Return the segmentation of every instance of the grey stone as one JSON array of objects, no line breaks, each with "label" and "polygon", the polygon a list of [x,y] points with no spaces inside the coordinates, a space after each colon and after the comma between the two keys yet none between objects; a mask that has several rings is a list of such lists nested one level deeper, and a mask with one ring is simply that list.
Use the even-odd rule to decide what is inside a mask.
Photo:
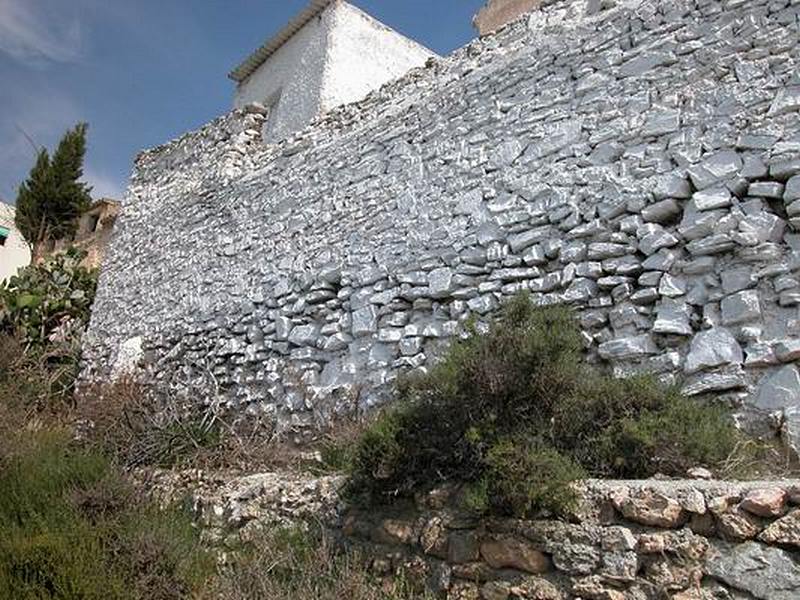
[{"label": "grey stone", "polygon": [[703,190],[712,186],[721,181],[725,181],[737,175],[743,165],[741,157],[734,151],[721,151],[705,159],[698,165],[689,169],[689,174],[695,186],[698,190]]},{"label": "grey stone", "polygon": [[353,336],[358,337],[368,335],[377,332],[378,326],[378,314],[377,309],[373,306],[368,306],[352,312],[352,332]]},{"label": "grey stone", "polygon": [[432,298],[447,298],[456,288],[453,281],[453,270],[447,267],[443,267],[432,270],[429,275],[429,290]]},{"label": "grey stone", "polygon": [[769,109],[769,114],[775,116],[797,111],[800,110],[800,84],[783,88],[779,91]]},{"label": "grey stone", "polygon": [[630,251],[627,245],[615,243],[598,243],[589,243],[588,250],[588,256],[589,260],[602,260],[610,258],[624,256],[630,252]]},{"label": "grey stone", "polygon": [[[692,191],[690,182],[684,177],[670,174],[657,178],[653,185],[652,192],[656,200],[673,199],[687,199],[691,197]],[[662,211],[666,210],[668,206],[670,212],[675,211],[670,217],[680,214],[680,207],[677,202],[673,201],[663,206]],[[658,202],[647,207],[642,211],[643,218],[645,213],[649,209],[653,209],[662,202]]]},{"label": "grey stone", "polygon": [[657,316],[653,326],[653,332],[663,334],[686,335],[691,335],[693,332],[689,319],[689,309],[685,302],[679,302],[666,300],[657,307]]},{"label": "grey stone", "polygon": [[773,411],[782,409],[786,407],[797,407],[800,403],[800,375],[795,365],[787,365],[765,377],[760,383],[758,393],[755,399],[755,405],[759,408],[766,411]]},{"label": "grey stone", "polygon": [[735,244],[729,235],[722,233],[705,237],[701,239],[693,240],[686,245],[686,249],[692,254],[696,256],[700,256],[716,254],[726,252],[734,248]]},{"label": "grey stone", "polygon": [[517,254],[533,245],[547,240],[552,233],[551,229],[548,226],[543,228],[533,229],[522,233],[509,236],[508,241],[512,251]]},{"label": "grey stone", "polygon": [[779,181],[786,181],[796,175],[800,175],[800,158],[794,158],[796,159],[784,160],[777,160],[769,165],[769,171],[770,176]]},{"label": "grey stone", "polygon": [[660,110],[649,113],[642,132],[642,136],[657,136],[672,133],[679,130],[681,121],[681,114],[679,110]]},{"label": "grey stone", "polygon": [[731,206],[731,193],[727,188],[721,187],[713,187],[696,192],[692,197],[695,206],[698,211],[706,211]]},{"label": "grey stone", "polygon": [[691,378],[682,389],[683,393],[688,396],[692,396],[714,392],[720,392],[747,387],[748,382],[747,377],[743,371],[739,368],[735,368],[714,372],[702,372]]},{"label": "grey stone", "polygon": [[650,256],[662,248],[668,248],[677,245],[679,241],[678,238],[668,231],[656,231],[645,236],[639,240],[639,248],[645,255]]},{"label": "grey stone", "polygon": [[753,196],[776,199],[780,199],[783,197],[784,189],[784,185],[777,182],[756,182],[750,184],[747,192],[749,196]]},{"label": "grey stone", "polygon": [[761,600],[793,600],[800,596],[800,566],[789,553],[780,549],[763,545],[756,542],[749,541],[738,545],[721,542],[713,542],[711,554],[706,562],[706,570],[710,576],[736,589],[747,593]]},{"label": "grey stone", "polygon": [[788,362],[792,362],[800,359],[800,339],[794,338],[788,338],[777,341],[774,345],[774,352],[776,357],[779,361],[784,363]]},{"label": "grey stone", "polygon": [[288,339],[289,342],[298,346],[314,346],[319,337],[319,328],[315,325],[300,325],[292,329]]},{"label": "grey stone", "polygon": [[684,369],[687,374],[691,374],[703,370],[731,364],[741,364],[744,359],[742,350],[735,338],[726,328],[718,327],[697,333],[692,340],[689,353],[686,358]]},{"label": "grey stone", "polygon": [[796,175],[788,180],[785,186],[783,199],[787,204],[799,199],[800,199],[800,175]]},{"label": "grey stone", "polygon": [[658,349],[650,335],[643,335],[617,339],[606,342],[600,345],[598,349],[600,356],[607,360],[622,360],[641,357],[658,353]]},{"label": "grey stone", "polygon": [[753,290],[748,290],[737,293],[727,297],[722,300],[721,304],[723,325],[735,325],[761,319],[761,311],[760,300],[757,292]]},{"label": "grey stone", "polygon": [[682,210],[677,201],[671,198],[668,198],[645,207],[642,211],[642,219],[647,222],[652,222],[664,224],[678,217],[682,214]]},{"label": "grey stone", "polygon": [[275,337],[277,340],[284,341],[289,339],[289,336],[293,328],[293,323],[289,318],[285,317],[278,317],[275,321],[276,330]]},{"label": "grey stone", "polygon": [[661,279],[659,285],[658,290],[660,295],[670,298],[680,297],[686,293],[686,281],[682,278],[673,276],[666,272]]},{"label": "grey stone", "polygon": [[627,61],[620,66],[618,74],[622,77],[638,77],[650,72],[659,67],[666,66],[674,64],[677,60],[674,54],[663,52],[644,52],[639,55]]},{"label": "grey stone", "polygon": [[727,294],[731,294],[755,286],[758,280],[748,267],[733,269],[726,269],[721,275],[723,291]]}]

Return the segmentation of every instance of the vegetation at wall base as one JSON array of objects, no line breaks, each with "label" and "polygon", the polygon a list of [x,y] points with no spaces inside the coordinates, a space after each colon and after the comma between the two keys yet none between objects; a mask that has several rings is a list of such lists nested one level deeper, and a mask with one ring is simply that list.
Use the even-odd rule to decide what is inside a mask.
[{"label": "vegetation at wall base", "polygon": [[267,531],[248,546],[224,578],[220,579],[211,596],[218,600],[261,600],[265,599],[286,600],[306,599],[323,600],[433,600],[433,596],[401,575],[391,579],[382,579],[372,574],[368,560],[356,551],[340,548],[320,524],[309,523],[303,526],[280,527]]},{"label": "vegetation at wall base", "polygon": [[718,467],[733,451],[740,436],[725,410],[704,400],[684,398],[677,387],[666,387],[649,375],[617,380],[596,370],[583,361],[583,338],[569,308],[562,306],[535,307],[527,295],[521,295],[507,304],[485,331],[479,332],[476,324],[468,324],[467,336],[453,343],[443,360],[426,374],[404,381],[398,388],[398,400],[362,435],[352,456],[346,493],[357,503],[385,503],[444,482],[465,483],[468,502],[475,510],[525,517],[544,511],[566,513],[572,508],[576,497],[569,484],[582,477],[647,477],[657,474],[684,476],[688,468],[697,466]]},{"label": "vegetation at wall base", "polygon": [[13,436],[14,446],[4,445],[0,461],[0,597],[23,600],[47,598],[92,600],[148,598],[169,600],[188,597],[189,590],[197,588],[213,571],[213,560],[202,547],[190,515],[177,508],[162,510],[139,498],[119,471],[99,452],[78,447],[71,440],[68,432],[52,428],[24,430]]}]

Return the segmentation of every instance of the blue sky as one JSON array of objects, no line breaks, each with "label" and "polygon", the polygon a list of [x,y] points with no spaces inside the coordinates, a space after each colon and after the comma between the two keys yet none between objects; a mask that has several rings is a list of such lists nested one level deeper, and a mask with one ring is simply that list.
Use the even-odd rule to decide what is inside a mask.
[{"label": "blue sky", "polygon": [[[52,148],[65,129],[82,120],[90,124],[85,179],[95,187],[95,196],[109,195],[119,197],[125,188],[135,154],[142,149],[158,145],[229,110],[234,86],[226,77],[230,69],[305,6],[308,0],[0,0],[0,199],[13,203],[17,187],[32,166],[34,151],[29,141]],[[471,19],[485,0],[350,0],[356,5],[390,26],[444,55],[474,38]]]}]

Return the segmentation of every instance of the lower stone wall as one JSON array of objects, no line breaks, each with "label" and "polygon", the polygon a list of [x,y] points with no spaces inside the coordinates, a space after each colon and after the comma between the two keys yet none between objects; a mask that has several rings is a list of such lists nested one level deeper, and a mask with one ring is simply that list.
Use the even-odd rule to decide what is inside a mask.
[{"label": "lower stone wall", "polygon": [[667,597],[684,600],[795,600],[800,597],[800,480],[733,482],[696,480],[592,481],[582,482],[580,506],[565,521],[550,517],[533,520],[476,517],[463,509],[459,489],[441,488],[383,509],[360,510],[346,506],[337,495],[343,478],[335,476],[315,478],[296,474],[266,473],[240,477],[223,477],[196,471],[179,474],[168,471],[148,475],[146,487],[166,501],[190,496],[210,541],[247,541],[270,527],[311,520],[325,524],[344,544],[363,551],[376,575],[389,576],[400,574],[448,600],[566,599],[609,600],[660,600]]},{"label": "lower stone wall", "polygon": [[751,598],[785,600],[800,598],[800,484],[771,482],[741,483],[689,481],[592,481],[585,484],[582,505],[569,522],[554,520],[479,519],[451,507],[458,505],[458,494],[440,490],[378,514],[372,511],[352,511],[343,518],[342,532],[350,541],[373,557],[373,569],[386,574],[402,571],[425,579],[430,587],[449,599],[504,600],[514,598],[533,598],[541,600],[580,598],[593,600]]}]

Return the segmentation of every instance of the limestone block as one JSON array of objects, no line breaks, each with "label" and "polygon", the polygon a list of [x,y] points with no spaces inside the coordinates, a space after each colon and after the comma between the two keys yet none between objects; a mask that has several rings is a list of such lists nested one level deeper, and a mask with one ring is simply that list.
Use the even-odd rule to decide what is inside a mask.
[{"label": "limestone block", "polygon": [[792,600],[800,596],[800,567],[788,552],[754,542],[732,545],[719,542],[713,544],[712,554],[706,564],[708,574],[734,588],[748,593],[757,598],[773,600]]},{"label": "limestone block", "polygon": [[695,373],[701,370],[713,368],[724,365],[735,364],[740,364],[744,361],[742,349],[730,331],[722,327],[716,327],[709,330],[697,333],[692,340],[684,367],[685,372],[689,374]]},{"label": "limestone block", "polygon": [[759,408],[766,411],[774,411],[789,407],[796,407],[800,402],[800,374],[794,365],[787,365],[767,376],[761,383],[754,404]]},{"label": "limestone block", "polygon": [[483,541],[480,545],[480,554],[489,566],[496,569],[511,568],[535,574],[544,573],[550,569],[550,562],[546,555],[529,543],[511,537],[502,537]]}]

